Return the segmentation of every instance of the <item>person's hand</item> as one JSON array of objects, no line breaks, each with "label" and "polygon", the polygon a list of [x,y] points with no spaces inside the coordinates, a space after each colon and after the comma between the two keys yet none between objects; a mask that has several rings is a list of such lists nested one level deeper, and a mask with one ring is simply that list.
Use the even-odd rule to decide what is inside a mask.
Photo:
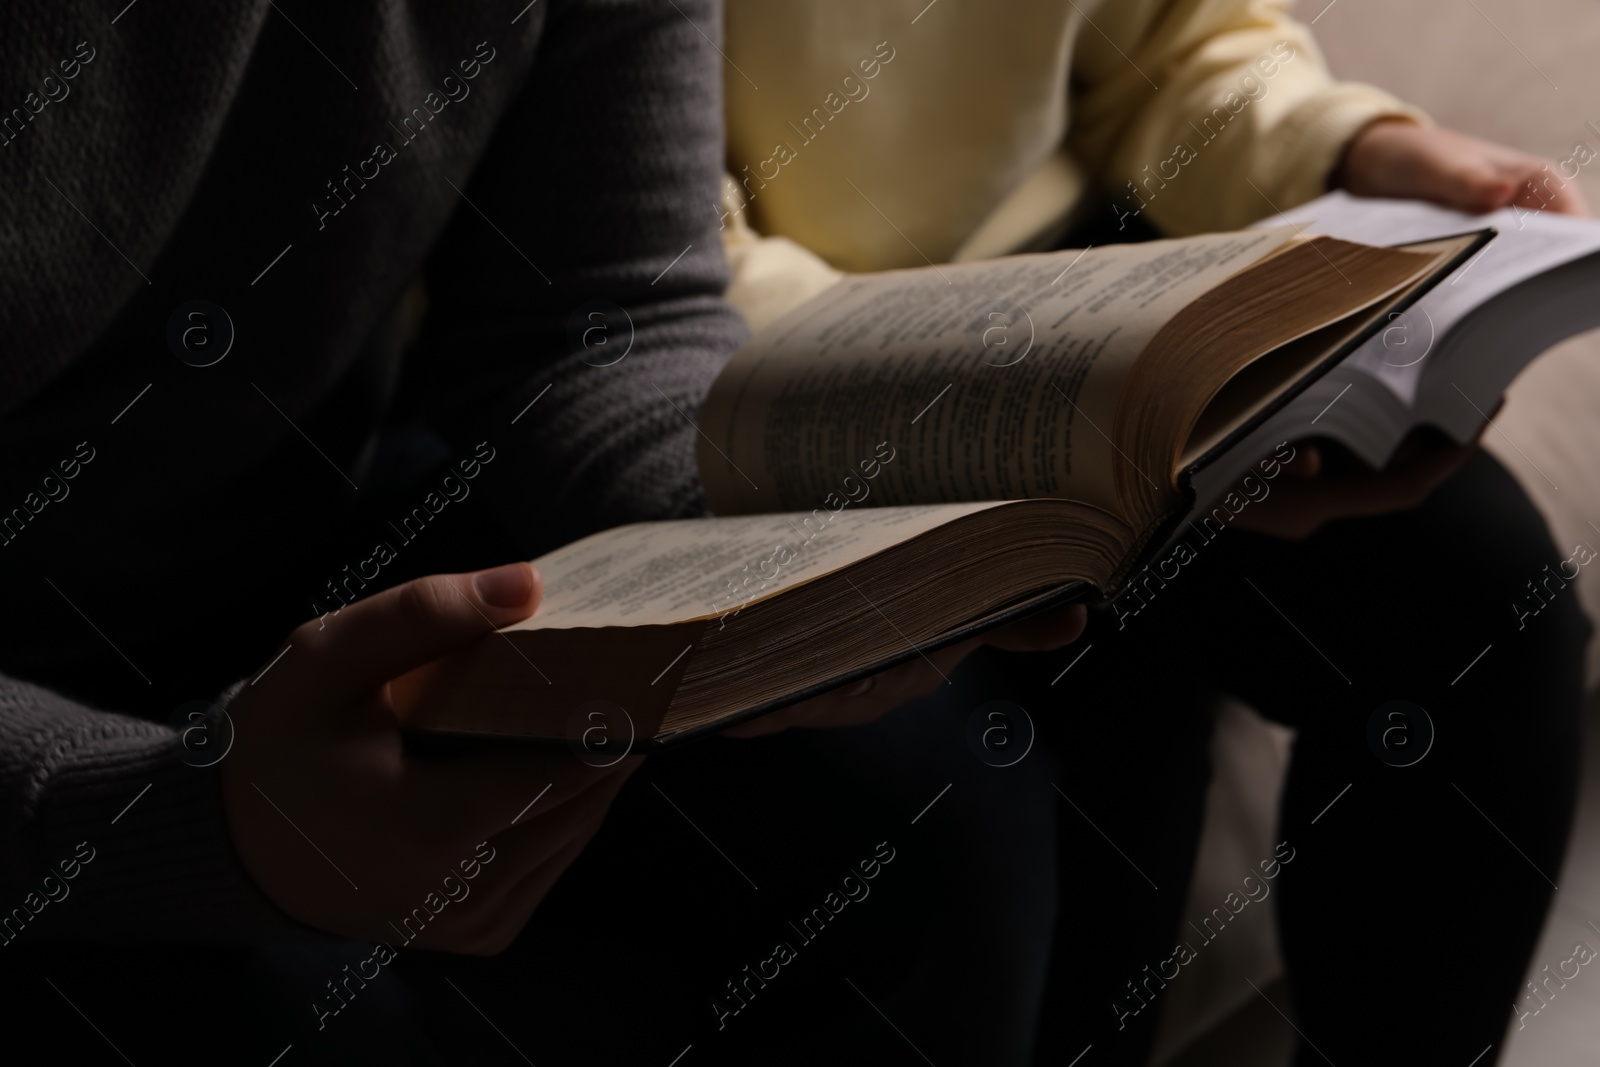
[{"label": "person's hand", "polygon": [[848,685],[722,731],[727,736],[749,738],[777,733],[792,727],[836,727],[869,723],[904,704],[932,693],[967,655],[986,644],[1010,651],[1049,651],[1071,643],[1083,632],[1087,616],[1083,604],[1072,604],[1052,609],[1017,621],[999,629],[915,659]]},{"label": "person's hand", "polygon": [[1290,540],[1304,540],[1332,520],[1405,510],[1421,503],[1434,489],[1458,469],[1477,447],[1476,441],[1460,447],[1436,432],[1420,431],[1407,436],[1383,470],[1372,470],[1334,443],[1296,442],[1296,456],[1282,469],[1286,477],[1275,484],[1270,496],[1241,510],[1233,523],[1241,528]]},{"label": "person's hand", "polygon": [[324,624],[311,620],[290,634],[287,651],[230,703],[237,739],[221,770],[227,820],[235,848],[249,875],[279,908],[302,923],[345,937],[396,943],[408,916],[428,916],[412,944],[472,954],[492,954],[508,946],[557,879],[595,833],[615,794],[641,759],[632,756],[607,769],[596,769],[567,754],[507,750],[428,758],[406,751],[388,683],[481,636],[534,613],[542,591],[533,567],[519,562],[479,573],[425,577],[351,604]]},{"label": "person's hand", "polygon": [[1405,120],[1385,119],[1368,124],[1349,141],[1331,183],[1359,196],[1420,199],[1465,212],[1482,213],[1510,206],[1584,216],[1590,211],[1575,181],[1562,175],[1545,159],[1446,129],[1422,126]]}]

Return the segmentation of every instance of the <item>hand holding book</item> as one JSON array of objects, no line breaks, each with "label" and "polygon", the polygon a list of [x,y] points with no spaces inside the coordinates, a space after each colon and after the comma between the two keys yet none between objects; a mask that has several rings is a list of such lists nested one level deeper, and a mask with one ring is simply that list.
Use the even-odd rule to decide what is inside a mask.
[{"label": "hand holding book", "polygon": [[1421,126],[1407,120],[1381,119],[1366,126],[1350,140],[1330,185],[1343,188],[1356,196],[1424,200],[1463,212],[1485,213],[1513,206],[1588,217],[1588,207],[1576,184],[1551,175],[1550,161],[1448,129]]},{"label": "hand holding book", "polygon": [[913,660],[860,680],[852,686],[835,689],[766,715],[731,726],[721,732],[729,736],[746,738],[769,735],[794,727],[817,728],[867,724],[908,702],[928,695],[946,683],[958,664],[979,647],[989,645],[1010,652],[1048,652],[1076,641],[1085,627],[1087,614],[1083,604],[1068,604],[1052,608],[954,645],[929,651],[923,659]]},{"label": "hand holding book", "polygon": [[[1386,327],[1234,450],[1240,458],[1288,438],[1299,453],[1320,447],[1295,433],[1314,432],[1331,464],[1328,473],[1288,484],[1283,498],[1239,516],[1239,526],[1299,540],[1333,519],[1383,513],[1416,505],[1463,462],[1499,407],[1499,395],[1527,361],[1558,340],[1593,324],[1589,298],[1600,235],[1575,184],[1557,177],[1538,158],[1448,131],[1425,129],[1403,122],[1379,122],[1351,150],[1366,170],[1344,182],[1350,188],[1501,208],[1490,215],[1468,215],[1406,200],[1367,199],[1336,192],[1271,221],[1375,244],[1492,225],[1500,234],[1491,245],[1401,316],[1390,316]],[[1211,502],[1240,472],[1231,456],[1194,479],[1201,504]]]},{"label": "hand holding book", "polygon": [[1295,443],[1296,458],[1284,466],[1285,480],[1279,483],[1270,499],[1240,513],[1234,524],[1239,528],[1288,540],[1304,540],[1330,521],[1383,514],[1415,507],[1465,463],[1476,447],[1476,441],[1462,445],[1429,428],[1421,427],[1409,434],[1382,470],[1373,470],[1337,442],[1304,440]]},{"label": "hand holding book", "polygon": [[[1452,131],[1396,119],[1375,121],[1352,138],[1331,183],[1358,196],[1430,201],[1463,212],[1489,212],[1510,207],[1584,217],[1591,214],[1577,184],[1552,176],[1548,160]],[[1371,469],[1330,441],[1333,451],[1344,459],[1337,474],[1324,476],[1319,446],[1306,439],[1294,443],[1300,458],[1286,469],[1296,479],[1280,487],[1280,497],[1240,515],[1239,527],[1298,541],[1334,519],[1376,514],[1415,506],[1465,462],[1472,450],[1436,433],[1412,432],[1381,471]]]},{"label": "hand holding book", "polygon": [[[413,701],[420,667],[509,623],[531,616],[542,599],[539,576],[524,562],[487,571],[425,577],[353,603],[324,627],[315,618],[290,633],[286,648],[231,700],[227,710],[241,739],[218,764],[230,837],[240,861],[260,889],[282,912],[309,926],[352,939],[490,955],[508,946],[541,900],[594,834],[618,791],[640,761],[637,755],[600,768],[561,752],[496,747],[435,758],[408,750],[399,731],[403,712],[422,713]],[[474,881],[482,865],[493,862],[493,877]]]}]

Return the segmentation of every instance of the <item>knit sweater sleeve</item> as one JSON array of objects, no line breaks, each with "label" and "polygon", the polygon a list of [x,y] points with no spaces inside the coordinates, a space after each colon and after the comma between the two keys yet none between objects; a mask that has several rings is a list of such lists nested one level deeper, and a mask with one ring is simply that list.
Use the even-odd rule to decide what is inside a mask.
[{"label": "knit sweater sleeve", "polygon": [[[170,727],[82,706],[32,684],[0,676],[0,895],[0,951],[11,942],[87,938],[108,942],[173,940],[221,943],[323,937],[280,913],[252,883],[234,855],[225,823],[216,771],[209,753],[187,761],[179,758],[179,732]],[[204,743],[227,744],[221,719],[190,737],[197,754]]]},{"label": "knit sweater sleeve", "polygon": [[1102,5],[1095,25],[1081,33],[1073,62],[1074,96],[1070,147],[1115,195],[1118,215],[1139,214],[1171,234],[1236,228],[1321,195],[1349,140],[1368,123],[1384,117],[1427,123],[1425,115],[1375,87],[1333,80],[1308,27],[1289,16],[1289,0],[1134,0]]},{"label": "knit sweater sleeve", "polygon": [[[530,9],[516,28],[539,41],[521,86],[482,152],[452,176],[460,202],[426,264],[432,313],[425,341],[426,366],[440,375],[429,413],[446,432],[471,445],[486,438],[499,452],[494,481],[516,485],[501,496],[529,551],[630,518],[693,513],[701,507],[693,459],[696,409],[713,376],[743,337],[744,325],[721,297],[727,273],[718,239],[720,157],[719,8],[713,0],[553,0]],[[19,938],[246,943],[282,937],[321,938],[278,912],[242,870],[229,839],[217,770],[181,760],[175,728],[82,703],[30,682],[0,676],[0,950]],[[608,348],[591,352],[568,338],[597,302],[607,308]]]},{"label": "knit sweater sleeve", "polygon": [[427,268],[429,309],[422,356],[435,383],[433,416],[464,447],[486,437],[515,467],[514,477],[497,474],[501,515],[530,554],[620,522],[696,514],[703,508],[694,458],[697,409],[717,372],[747,334],[743,321],[723,299],[728,273],[720,242],[721,108],[720,4],[707,0],[662,5],[651,0],[608,0],[551,8],[538,62],[464,193],[473,206],[458,212]]}]

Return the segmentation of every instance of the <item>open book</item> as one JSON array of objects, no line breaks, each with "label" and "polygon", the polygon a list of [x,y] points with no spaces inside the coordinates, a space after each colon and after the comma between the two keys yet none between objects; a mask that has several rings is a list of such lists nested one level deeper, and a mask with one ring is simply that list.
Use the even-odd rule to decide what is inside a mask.
[{"label": "open book", "polygon": [[[547,587],[540,611],[442,664],[421,682],[437,695],[411,729],[576,743],[594,707],[624,710],[633,739],[653,747],[693,737],[855,679],[1054,602],[1112,598],[1194,505],[1195,483],[1225,459],[1235,472],[1260,461],[1259,436],[1314,383],[1490,244],[1494,232],[1472,224],[1431,227],[1395,249],[1275,228],[848,277],[753,338],[720,374],[700,412],[699,471],[714,518],[645,523],[604,531],[535,560]],[[1521,325],[1527,306],[1510,301],[1492,316],[1503,331]],[[1322,424],[1276,428],[1277,442],[1322,431]],[[1484,372],[1474,399],[1491,408]]]},{"label": "open book", "polygon": [[1573,334],[1600,327],[1600,222],[1517,207],[1474,216],[1411,201],[1358,198],[1337,191],[1272,220],[1292,222],[1300,231],[1376,243],[1410,241],[1486,226],[1497,230],[1496,240],[1405,312],[1390,312],[1382,329],[1243,440],[1196,473],[1193,484],[1200,506],[1220,500],[1248,469],[1251,461],[1282,441],[1313,434],[1337,440],[1374,468],[1381,468],[1412,426],[1432,425],[1464,444],[1480,432],[1513,379],[1538,355]]}]

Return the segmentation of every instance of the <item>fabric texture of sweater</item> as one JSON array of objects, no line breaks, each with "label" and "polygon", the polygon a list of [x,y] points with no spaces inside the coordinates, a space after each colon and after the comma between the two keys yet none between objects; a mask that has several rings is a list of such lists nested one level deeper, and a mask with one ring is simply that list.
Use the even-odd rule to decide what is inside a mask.
[{"label": "fabric texture of sweater", "polygon": [[869,271],[990,257],[1047,246],[1090,212],[1103,219],[1137,217],[1172,235],[1237,228],[1320,195],[1347,141],[1364,125],[1383,116],[1426,122],[1426,116],[1379,89],[1332,79],[1308,27],[1289,17],[1290,0],[1032,0],[894,5],[827,0],[777,6],[765,0],[728,0],[725,84],[729,152],[725,232],[734,278],[728,295],[757,329],[837,279],[840,271]]},{"label": "fabric texture of sweater", "polygon": [[[373,487],[377,431],[402,417],[426,422],[462,462],[488,455],[466,493],[417,491],[418,519],[497,528],[523,558],[616,522],[699,513],[691,417],[745,327],[720,298],[727,279],[713,202],[722,164],[719,8],[713,0],[544,0],[524,8],[393,2],[326,6],[295,0],[129,7],[113,20],[101,4],[29,1],[0,10],[0,339],[0,598],[0,952],[14,937],[241,942],[295,931],[243,874],[228,839],[216,770],[179,760],[175,715],[267,667],[293,626],[392,580],[347,526]],[[616,332],[602,360],[577,339],[596,322]],[[401,558],[421,551],[398,526],[391,542]],[[423,278],[426,306],[405,297]]]}]

